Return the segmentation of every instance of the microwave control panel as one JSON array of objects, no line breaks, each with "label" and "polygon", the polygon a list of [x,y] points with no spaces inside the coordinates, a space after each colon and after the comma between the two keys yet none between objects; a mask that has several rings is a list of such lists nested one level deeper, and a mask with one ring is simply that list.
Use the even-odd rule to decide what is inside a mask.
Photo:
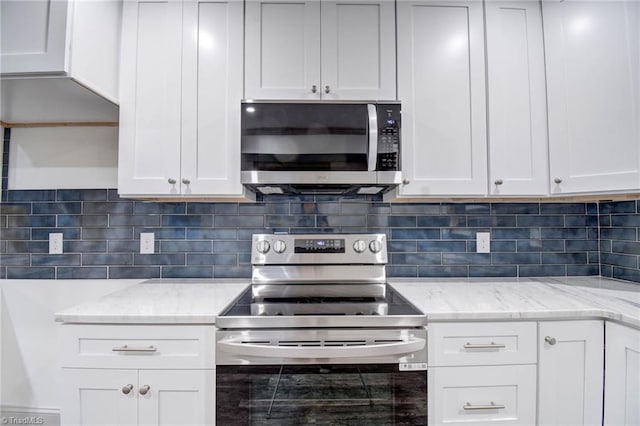
[{"label": "microwave control panel", "polygon": [[400,131],[401,125],[400,108],[400,104],[377,104],[378,120],[378,143],[377,170],[382,171],[394,171],[399,169],[398,165],[400,146]]}]

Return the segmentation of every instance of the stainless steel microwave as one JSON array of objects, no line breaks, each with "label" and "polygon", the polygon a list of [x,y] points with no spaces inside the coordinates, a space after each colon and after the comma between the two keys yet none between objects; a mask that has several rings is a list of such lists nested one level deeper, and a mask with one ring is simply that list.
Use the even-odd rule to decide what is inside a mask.
[{"label": "stainless steel microwave", "polygon": [[401,182],[401,104],[397,102],[330,102],[318,101],[296,102],[270,101],[243,101],[241,113],[241,179],[243,184],[260,193],[347,193],[374,194],[386,192]]}]

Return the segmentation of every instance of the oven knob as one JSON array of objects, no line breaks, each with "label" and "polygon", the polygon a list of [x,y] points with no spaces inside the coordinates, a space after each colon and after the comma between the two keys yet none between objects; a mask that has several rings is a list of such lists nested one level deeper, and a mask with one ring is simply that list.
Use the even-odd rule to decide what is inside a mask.
[{"label": "oven knob", "polygon": [[372,240],[369,244],[369,248],[372,253],[377,253],[381,251],[382,249],[382,243],[378,240]]},{"label": "oven knob", "polygon": [[256,249],[259,253],[266,254],[270,249],[270,245],[268,241],[264,240],[261,240],[256,243]]},{"label": "oven knob", "polygon": [[366,242],[362,240],[356,240],[353,245],[353,249],[358,253],[363,253],[366,249]]},{"label": "oven knob", "polygon": [[285,242],[281,240],[277,240],[274,244],[274,251],[277,253],[283,253],[286,249],[286,244]]}]

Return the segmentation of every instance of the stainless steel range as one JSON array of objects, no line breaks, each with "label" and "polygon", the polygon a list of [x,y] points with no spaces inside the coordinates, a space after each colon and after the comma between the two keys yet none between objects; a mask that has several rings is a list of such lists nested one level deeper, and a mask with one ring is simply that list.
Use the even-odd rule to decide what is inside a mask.
[{"label": "stainless steel range", "polygon": [[283,235],[262,234],[253,236],[251,257],[253,266],[251,286],[217,317],[216,359],[217,369],[217,420],[224,425],[244,424],[277,425],[290,424],[333,424],[402,425],[426,424],[426,318],[421,312],[392,289],[386,282],[387,247],[385,234],[333,234]]}]

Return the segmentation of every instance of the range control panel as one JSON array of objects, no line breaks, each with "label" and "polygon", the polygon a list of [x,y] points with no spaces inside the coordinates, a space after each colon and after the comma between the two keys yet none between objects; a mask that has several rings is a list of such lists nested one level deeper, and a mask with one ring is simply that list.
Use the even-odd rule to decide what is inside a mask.
[{"label": "range control panel", "polygon": [[265,234],[254,234],[252,241],[252,264],[387,264],[386,234],[342,234],[329,237],[323,234],[287,235]]},{"label": "range control panel", "polygon": [[399,170],[398,163],[400,152],[401,108],[400,104],[377,104],[378,122],[378,143],[377,170],[382,171],[392,171]]}]

